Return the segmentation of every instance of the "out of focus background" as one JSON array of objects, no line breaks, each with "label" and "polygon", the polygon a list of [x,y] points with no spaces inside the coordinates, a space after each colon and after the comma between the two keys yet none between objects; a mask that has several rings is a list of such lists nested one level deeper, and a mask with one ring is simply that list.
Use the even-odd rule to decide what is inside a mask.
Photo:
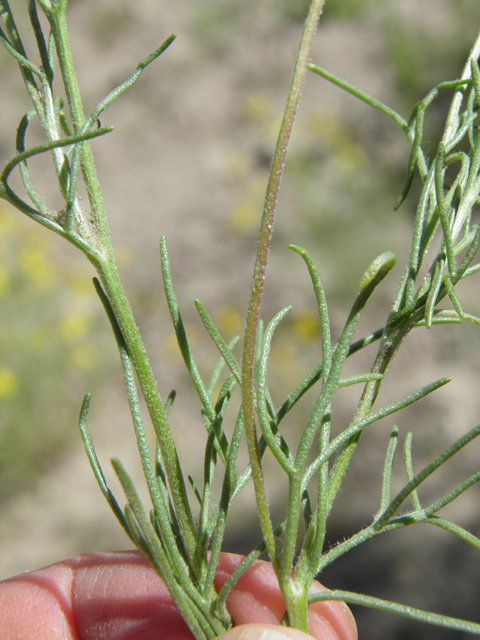
[{"label": "out of focus background", "polygon": [[[202,374],[207,378],[218,357],[195,312],[193,299],[202,300],[227,339],[242,333],[258,225],[269,165],[307,6],[306,0],[176,0],[70,0],[69,19],[73,49],[87,112],[133,71],[136,65],[174,31],[179,38],[101,118],[116,131],[92,142],[121,273],[153,364],[162,396],[178,390],[171,418],[184,468],[201,484],[204,429],[176,344],[162,292],[158,246],[160,234],[167,237],[177,293],[191,343]],[[109,482],[123,503],[108,459],[116,455],[142,484],[114,340],[91,283],[93,269],[74,248],[0,203],[0,579],[85,551],[131,547],[97,488],[80,441],[76,422],[84,393],[92,392],[91,432]],[[274,401],[280,403],[322,355],[312,287],[301,259],[286,247],[291,243],[304,246],[316,261],[327,290],[334,335],[338,337],[364,271],[374,257],[388,249],[398,256],[398,265],[378,290],[358,330],[358,338],[382,326],[408,254],[417,183],[398,213],[391,209],[402,187],[410,148],[392,121],[310,73],[306,85],[283,182],[264,308],[265,321],[287,304],[294,305],[273,343],[270,380]],[[480,24],[478,0],[328,0],[311,59],[408,116],[414,105],[438,82],[457,78]],[[471,325],[414,331],[392,368],[378,404],[395,400],[444,375],[453,377],[449,386],[363,435],[328,531],[331,545],[369,523],[379,504],[383,458],[392,425],[414,433],[414,463],[417,470],[479,421],[479,328]],[[327,586],[359,591],[451,615],[478,619],[480,560],[475,550],[443,533],[418,526],[370,541],[330,566],[320,577]],[[13,60],[3,51],[0,55],[0,160],[3,165],[14,153],[15,128],[30,106]],[[440,630],[392,616],[356,608],[360,638],[462,638],[462,634]],[[247,488],[234,510],[225,550],[247,553],[259,540],[253,496]],[[426,503],[478,470],[479,447],[474,444],[422,491]],[[475,486],[444,514],[480,535],[479,492]],[[441,94],[427,114],[425,144],[436,147],[451,95]],[[285,506],[285,485],[273,460],[266,459],[268,489],[273,511],[280,523]],[[41,158],[31,162],[40,194],[55,207],[59,192]],[[336,431],[347,426],[360,389],[354,388],[340,397],[333,414]],[[289,439],[302,428],[315,398],[311,393],[285,426]],[[480,313],[478,279],[464,285],[460,297],[467,312]],[[32,56],[35,51],[21,1],[10,0]],[[349,365],[352,372],[367,371],[376,352],[372,346]],[[395,486],[404,484],[399,455]]]}]

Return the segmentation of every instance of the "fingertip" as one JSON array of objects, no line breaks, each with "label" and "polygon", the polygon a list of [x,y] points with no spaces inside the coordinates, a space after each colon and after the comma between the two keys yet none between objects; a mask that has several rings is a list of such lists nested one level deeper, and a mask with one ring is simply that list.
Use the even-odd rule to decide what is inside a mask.
[{"label": "fingertip", "polygon": [[[343,602],[328,600],[312,603],[308,608],[309,628],[310,634],[319,640],[357,640],[358,635],[355,619],[349,607]],[[328,590],[323,585],[315,581],[312,585],[311,592],[315,592]]]},{"label": "fingertip", "polygon": [[[247,570],[239,580],[227,598],[227,606],[235,626],[229,633],[235,630],[248,627],[253,634],[253,624],[260,625],[265,629],[271,627],[278,633],[297,632],[279,625],[285,614],[285,602],[278,585],[278,581],[271,563],[257,560]],[[349,608],[343,602],[333,601],[321,601],[309,605],[308,613],[310,640],[312,636],[318,640],[357,640],[357,630],[355,621]],[[242,561],[244,556],[225,553],[221,555],[216,580],[216,589],[221,589],[229,577]],[[311,588],[311,593],[327,589],[315,580]],[[235,637],[227,640],[235,640]]]}]

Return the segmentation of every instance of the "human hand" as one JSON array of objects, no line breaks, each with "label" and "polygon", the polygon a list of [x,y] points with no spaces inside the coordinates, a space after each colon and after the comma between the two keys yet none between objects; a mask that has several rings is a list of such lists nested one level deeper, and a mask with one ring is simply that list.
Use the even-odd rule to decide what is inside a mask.
[{"label": "human hand", "polygon": [[[9,640],[192,640],[192,635],[175,606],[166,587],[143,556],[137,551],[120,552],[99,552],[79,555],[34,572],[19,575],[0,583],[0,639]],[[227,605],[235,626],[220,636],[218,640],[313,640],[310,636],[294,629],[278,626],[285,612],[285,605],[272,567],[268,562],[256,561],[239,581],[229,596]],[[354,619],[344,603],[330,601],[316,603],[309,607],[310,635],[319,640],[356,640],[357,636]],[[219,590],[244,558],[233,554],[221,554],[215,585]]]}]

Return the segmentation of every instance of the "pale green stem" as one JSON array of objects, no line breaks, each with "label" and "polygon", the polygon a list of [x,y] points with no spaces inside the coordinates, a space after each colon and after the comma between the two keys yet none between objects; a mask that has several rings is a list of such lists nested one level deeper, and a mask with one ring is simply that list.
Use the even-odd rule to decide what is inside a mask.
[{"label": "pale green stem", "polygon": [[[185,486],[172,434],[169,427],[168,420],[140,334],[122,285],[114,259],[107,219],[105,214],[102,195],[89,143],[82,143],[81,156],[81,166],[94,221],[94,232],[95,252],[87,255],[97,270],[110,302],[128,349],[151,420],[158,436],[172,493],[172,497],[187,551],[194,567],[195,532],[192,515],[190,510]],[[68,36],[65,12],[67,2],[62,2],[53,9],[46,11],[53,33],[73,125],[75,132],[82,131],[85,121],[81,96],[74,68]]]},{"label": "pale green stem", "polygon": [[[298,52],[289,94],[273,157],[262,216],[249,304],[246,321],[243,361],[242,389],[245,427],[259,516],[263,534],[270,558],[276,570],[280,568],[273,529],[269,513],[259,450],[255,419],[255,349],[265,277],[271,243],[276,206],[286,155],[306,73],[310,50],[325,0],[313,0],[305,24]],[[293,588],[285,592],[291,625],[308,632],[308,623],[305,610],[300,612],[297,604],[299,599]]]},{"label": "pale green stem", "polygon": [[[67,2],[58,3],[56,8],[46,13],[51,26],[67,98],[74,133],[81,133],[85,123],[85,119],[81,95],[74,67],[67,27],[66,16],[66,10]],[[88,143],[82,143],[80,163],[93,218],[95,231],[93,240],[96,241],[96,247],[108,261],[113,262],[114,260],[107,219],[105,213],[102,193],[98,179],[90,146]]]},{"label": "pale green stem", "polygon": [[[415,320],[409,319],[392,335],[385,335],[380,345],[371,373],[382,374],[382,378],[378,380],[373,380],[367,383],[361,397],[351,424],[357,423],[363,420],[371,410],[376,399],[383,381],[383,378],[406,336],[415,325]],[[336,459],[330,476],[328,509],[331,508],[356,448],[360,436],[360,432],[346,443]]]}]

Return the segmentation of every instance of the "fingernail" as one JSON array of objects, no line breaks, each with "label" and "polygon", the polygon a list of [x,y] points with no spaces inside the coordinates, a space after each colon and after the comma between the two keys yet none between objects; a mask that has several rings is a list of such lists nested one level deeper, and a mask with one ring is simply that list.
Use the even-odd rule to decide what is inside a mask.
[{"label": "fingernail", "polygon": [[312,640],[312,637],[298,630],[278,625],[254,624],[245,624],[233,628],[221,635],[217,640]]}]

